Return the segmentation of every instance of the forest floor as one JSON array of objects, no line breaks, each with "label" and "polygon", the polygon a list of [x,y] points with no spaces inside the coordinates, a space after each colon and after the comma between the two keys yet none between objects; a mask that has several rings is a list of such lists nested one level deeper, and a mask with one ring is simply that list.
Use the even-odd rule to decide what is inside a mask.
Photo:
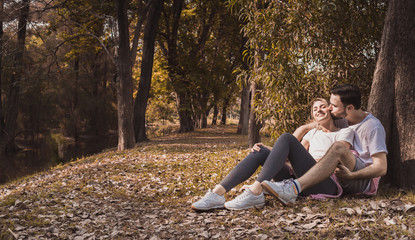
[{"label": "forest floor", "polygon": [[[291,207],[285,207],[271,197],[266,195],[266,204],[263,208],[238,211],[218,210],[206,212],[195,212],[190,209],[190,205],[222,179],[249,151],[246,145],[246,136],[235,135],[235,125],[211,127],[184,134],[173,134],[155,139],[149,142],[138,144],[136,148],[120,152],[111,150],[56,167],[46,172],[36,174],[0,186],[0,239],[202,239],[280,239],[415,239],[415,194],[410,191],[383,188],[377,196],[369,198],[365,197],[347,197],[322,201],[306,198],[300,199]],[[233,199],[238,193],[237,189],[226,195],[227,199]]]}]

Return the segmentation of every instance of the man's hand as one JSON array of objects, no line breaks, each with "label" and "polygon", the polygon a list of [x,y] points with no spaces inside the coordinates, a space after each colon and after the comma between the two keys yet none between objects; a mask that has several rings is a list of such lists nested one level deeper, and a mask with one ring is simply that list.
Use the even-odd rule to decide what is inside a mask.
[{"label": "man's hand", "polygon": [[339,164],[337,169],[335,171],[336,176],[339,178],[343,180],[350,180],[354,178],[352,174],[353,174],[347,167],[341,164]]}]

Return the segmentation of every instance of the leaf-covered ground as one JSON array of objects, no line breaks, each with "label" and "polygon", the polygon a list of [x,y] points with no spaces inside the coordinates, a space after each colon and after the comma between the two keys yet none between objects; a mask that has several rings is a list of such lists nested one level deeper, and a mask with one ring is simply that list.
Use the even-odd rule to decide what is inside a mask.
[{"label": "leaf-covered ground", "polygon": [[[239,211],[218,210],[207,212],[194,212],[190,210],[190,205],[225,176],[249,151],[246,146],[246,138],[233,134],[236,130],[235,126],[217,126],[187,134],[175,134],[142,144],[131,150],[121,152],[109,151],[72,162],[43,173],[38,174],[0,186],[0,239],[200,239],[280,239],[415,239],[415,198],[412,192],[387,189],[382,191],[379,195],[371,198],[353,197],[321,201],[301,198],[293,207],[284,207],[271,197],[266,195],[266,204],[264,208]],[[239,193],[235,190],[227,194],[227,199],[231,199]]]}]

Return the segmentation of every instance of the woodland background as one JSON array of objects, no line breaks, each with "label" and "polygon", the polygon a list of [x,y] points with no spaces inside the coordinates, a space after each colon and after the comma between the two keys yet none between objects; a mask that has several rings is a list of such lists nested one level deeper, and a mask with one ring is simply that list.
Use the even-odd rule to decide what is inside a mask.
[{"label": "woodland background", "polygon": [[260,140],[260,129],[275,138],[284,132],[291,132],[309,119],[308,102],[316,96],[328,96],[327,90],[338,83],[355,83],[362,89],[364,106],[382,121],[388,134],[389,161],[387,181],[399,186],[413,187],[415,145],[413,116],[415,112],[414,74],[415,51],[413,1],[352,0],[242,1],[160,0],[107,1],[87,0],[1,0],[0,9],[0,182],[6,181],[14,175],[23,174],[106,148],[118,145],[118,150],[133,148],[136,143],[149,140],[149,136],[155,136],[177,130],[181,133],[191,132],[198,128],[206,128],[208,124],[226,124],[228,117],[239,119],[237,134],[247,134],[247,146]]}]

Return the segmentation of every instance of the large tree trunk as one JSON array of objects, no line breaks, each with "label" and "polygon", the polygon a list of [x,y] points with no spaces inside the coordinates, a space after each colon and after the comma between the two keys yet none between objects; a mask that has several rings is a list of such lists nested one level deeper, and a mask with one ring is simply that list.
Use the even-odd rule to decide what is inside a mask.
[{"label": "large tree trunk", "polygon": [[132,80],[132,66],[129,45],[129,30],[127,12],[128,0],[116,0],[117,9],[117,13],[119,37],[119,43],[117,65],[117,90],[118,124],[118,150],[128,149],[134,147],[135,143],[134,136],[133,113],[133,99],[132,95],[133,91]]},{"label": "large tree trunk", "polygon": [[415,182],[415,89],[415,40],[414,36],[415,22],[413,15],[415,11],[415,1],[409,0],[390,0],[381,42],[381,48],[378,59],[371,91],[369,99],[369,111],[379,118],[385,128],[388,148],[388,172],[386,180],[397,186],[415,188]]},{"label": "large tree trunk", "polygon": [[157,33],[158,23],[161,12],[162,7],[164,0],[153,0],[151,4],[147,21],[144,32],[143,52],[141,70],[141,75],[140,77],[138,91],[134,107],[134,116],[135,136],[136,142],[147,141],[148,139],[146,134],[145,117],[151,84],[152,71],[153,67],[154,51],[155,38]]},{"label": "large tree trunk", "polygon": [[[3,70],[2,66],[3,52],[3,37],[4,33],[3,28],[3,22],[1,18],[0,19],[0,132],[3,132],[4,126],[4,114],[2,98],[2,90],[1,92],[2,86],[2,74]],[[0,14],[4,15],[4,0],[1,0],[0,3]]]},{"label": "large tree trunk", "polygon": [[26,29],[28,19],[29,9],[29,0],[23,0],[21,3],[20,13],[18,22],[17,43],[17,47],[16,52],[14,58],[13,68],[14,68],[12,76],[11,75],[10,92],[8,98],[8,104],[6,117],[3,131],[0,134],[0,156],[4,155],[6,151],[6,148],[10,142],[14,139],[17,126],[17,121],[19,105],[20,91],[20,87],[24,78],[24,53],[25,49]]},{"label": "large tree trunk", "polygon": [[246,81],[243,84],[241,98],[240,110],[239,117],[239,121],[238,125],[237,134],[247,135],[248,134],[249,122],[250,108],[249,110],[250,101],[249,97],[250,93],[249,88],[249,83],[250,82]]},{"label": "large tree trunk", "polygon": [[259,135],[262,124],[257,121],[256,112],[255,114],[254,107],[255,96],[257,89],[257,85],[254,81],[251,84],[251,102],[250,107],[251,105],[251,111],[249,119],[249,123],[248,140],[248,146],[251,147],[256,143],[260,142],[261,140],[260,133]]}]

